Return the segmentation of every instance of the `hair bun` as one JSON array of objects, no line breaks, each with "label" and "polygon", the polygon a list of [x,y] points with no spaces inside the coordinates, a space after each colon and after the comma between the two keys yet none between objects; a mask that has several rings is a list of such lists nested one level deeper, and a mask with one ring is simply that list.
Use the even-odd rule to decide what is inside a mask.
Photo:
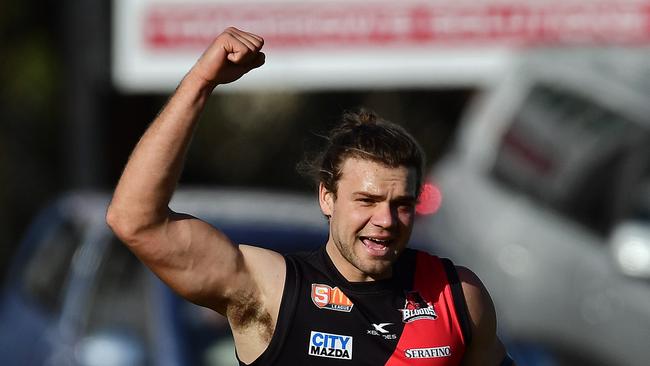
[{"label": "hair bun", "polygon": [[368,109],[362,108],[357,111],[353,112],[347,112],[343,114],[342,121],[342,125],[350,127],[358,127],[364,125],[375,124],[382,119],[374,112]]}]

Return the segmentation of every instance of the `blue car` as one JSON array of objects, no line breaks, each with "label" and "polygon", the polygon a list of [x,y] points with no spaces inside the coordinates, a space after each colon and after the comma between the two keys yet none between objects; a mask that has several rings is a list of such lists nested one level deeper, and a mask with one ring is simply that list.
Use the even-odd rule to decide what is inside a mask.
[{"label": "blue car", "polygon": [[[9,270],[0,305],[0,365],[236,365],[233,343],[225,318],[215,312],[192,304],[176,296],[115,238],[106,225],[104,219],[109,195],[92,192],[79,192],[63,196],[39,214],[29,229]],[[191,213],[218,227],[238,243],[253,243],[282,252],[310,250],[324,243],[327,238],[327,222],[320,212],[314,197],[283,193],[204,189],[180,190],[171,203],[172,209]]]}]

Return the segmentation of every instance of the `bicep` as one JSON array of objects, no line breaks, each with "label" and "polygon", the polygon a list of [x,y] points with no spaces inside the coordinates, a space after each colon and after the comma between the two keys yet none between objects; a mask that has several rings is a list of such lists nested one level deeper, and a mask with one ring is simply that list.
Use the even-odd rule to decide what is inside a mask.
[{"label": "bicep", "polygon": [[158,277],[180,295],[191,301],[215,309],[223,314],[229,298],[239,288],[251,288],[252,277],[248,274],[244,256],[238,245],[233,244],[225,234],[209,224],[190,215],[171,212],[168,218],[164,223],[150,231],[142,242],[130,248]]},{"label": "bicep", "polygon": [[486,365],[499,365],[505,355],[505,349],[497,335],[497,320],[494,305],[488,291],[478,277],[469,269],[462,267],[458,267],[458,271],[469,312],[470,320],[472,331],[472,342],[466,351],[463,361],[463,366]]}]

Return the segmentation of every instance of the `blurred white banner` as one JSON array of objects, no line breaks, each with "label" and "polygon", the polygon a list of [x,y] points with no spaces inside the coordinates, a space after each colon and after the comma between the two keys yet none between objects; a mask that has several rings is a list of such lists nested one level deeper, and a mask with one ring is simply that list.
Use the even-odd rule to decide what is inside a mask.
[{"label": "blurred white banner", "polygon": [[268,64],[228,88],[328,89],[381,87],[472,86],[488,82],[499,76],[514,53],[523,48],[543,46],[574,45],[588,46],[645,44],[650,40],[650,0],[563,0],[529,1],[505,0],[483,1],[350,1],[260,0],[255,1],[213,0],[115,0],[113,22],[113,78],[116,86],[125,92],[167,92],[173,89],[212,38],[231,25],[264,36]]}]

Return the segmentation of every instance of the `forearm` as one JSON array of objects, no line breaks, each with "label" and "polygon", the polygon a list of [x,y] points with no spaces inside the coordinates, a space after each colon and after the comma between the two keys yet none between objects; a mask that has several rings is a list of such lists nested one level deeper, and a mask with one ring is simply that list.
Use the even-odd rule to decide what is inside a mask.
[{"label": "forearm", "polygon": [[[231,27],[227,29],[214,40],[180,84],[176,91],[158,116],[147,130],[135,148],[120,178],[107,214],[107,222],[120,238],[128,244],[141,241],[143,232],[153,232],[147,229],[162,227],[170,217],[168,205],[182,170],[186,153],[200,115],[210,94],[216,85],[228,83],[236,80],[252,69],[261,66],[264,62],[264,55],[260,50],[263,44],[261,37]],[[186,239],[181,234],[167,240],[171,247],[178,241]],[[152,240],[160,245],[161,235]],[[144,235],[145,242],[151,236]]]},{"label": "forearm", "polygon": [[160,223],[167,219],[168,205],[183,168],[186,153],[199,118],[213,87],[202,79],[190,72],[183,80],[167,104],[149,127],[136,146],[125,168],[116,188],[108,213],[109,223],[120,222],[123,230],[131,233]]}]

